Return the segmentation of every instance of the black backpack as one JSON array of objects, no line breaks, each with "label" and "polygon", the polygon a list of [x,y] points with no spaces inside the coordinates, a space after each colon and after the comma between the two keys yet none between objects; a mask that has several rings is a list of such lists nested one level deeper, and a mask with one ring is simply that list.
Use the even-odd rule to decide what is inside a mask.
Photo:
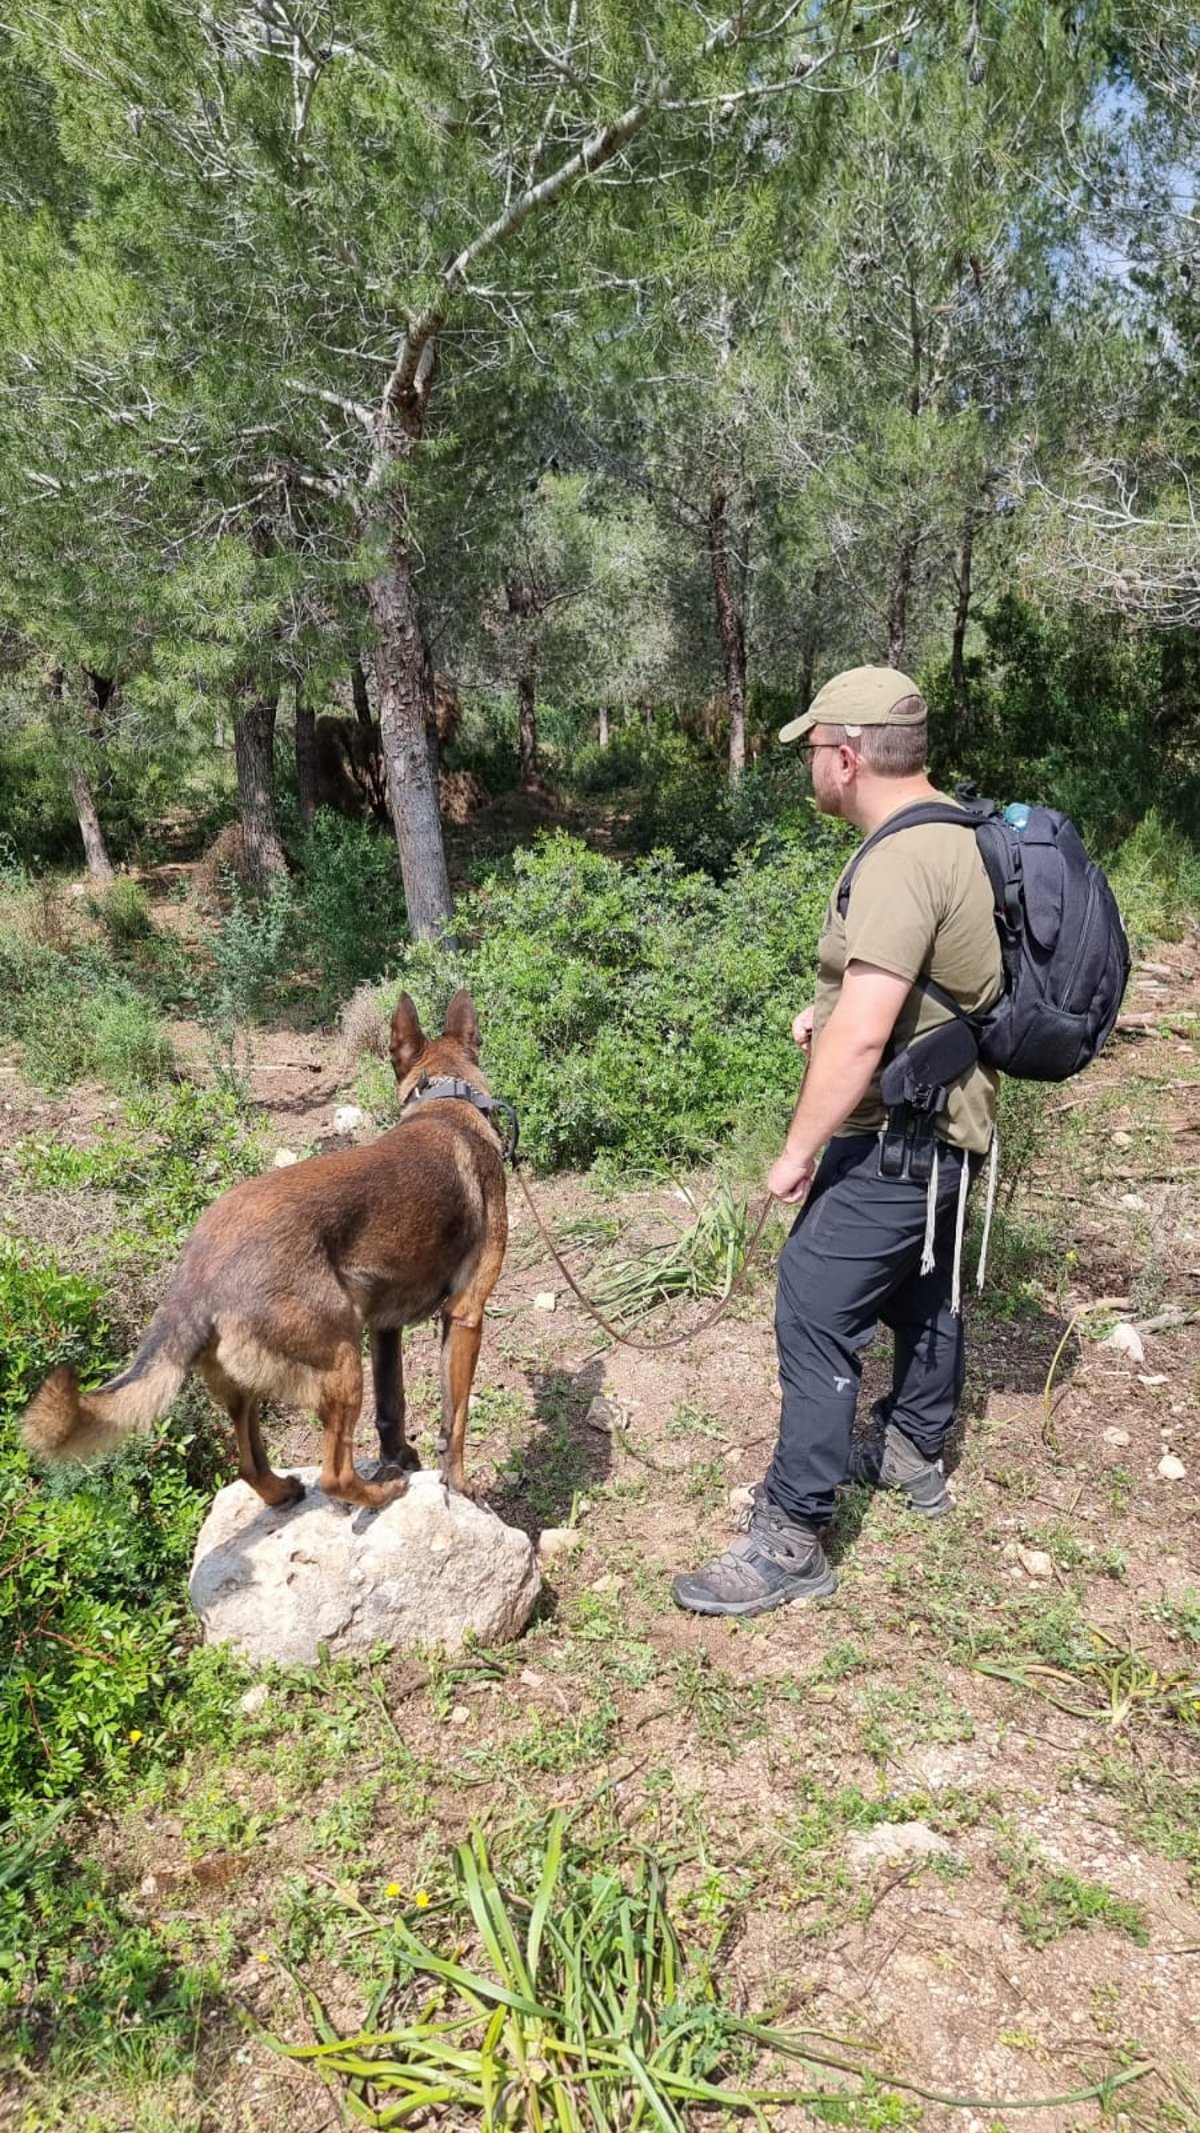
[{"label": "black backpack", "polygon": [[1073,824],[1057,810],[1021,804],[1003,810],[965,785],[957,789],[960,809],[938,801],[920,802],[898,812],[863,842],[838,890],[838,910],[844,918],[854,875],[866,854],[883,839],[911,827],[943,822],[972,828],[992,887],[1004,969],[1004,989],[995,1006],[980,1015],[968,1016],[944,988],[924,974],[915,981],[971,1030],[981,1062],[1018,1078],[1050,1082],[1066,1079],[1090,1063],[1112,1033],[1130,972],[1130,951],[1113,893],[1100,867],[1090,859]]}]

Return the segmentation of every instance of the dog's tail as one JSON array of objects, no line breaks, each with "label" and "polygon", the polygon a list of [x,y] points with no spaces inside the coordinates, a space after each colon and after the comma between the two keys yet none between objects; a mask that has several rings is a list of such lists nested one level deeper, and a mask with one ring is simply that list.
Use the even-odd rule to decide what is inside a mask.
[{"label": "dog's tail", "polygon": [[179,1338],[182,1332],[161,1309],[151,1324],[130,1367],[93,1392],[81,1393],[74,1368],[64,1365],[52,1371],[25,1411],[21,1433],[25,1447],[37,1458],[48,1461],[97,1459],[113,1448],[129,1433],[159,1421],[167,1412],[205,1342]]}]

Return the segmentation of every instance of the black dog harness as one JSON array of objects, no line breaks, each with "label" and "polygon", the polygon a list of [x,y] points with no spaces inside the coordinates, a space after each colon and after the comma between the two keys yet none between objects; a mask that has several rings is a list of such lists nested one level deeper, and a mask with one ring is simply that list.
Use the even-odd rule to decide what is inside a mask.
[{"label": "black dog harness", "polygon": [[[512,1105],[457,1077],[430,1077],[423,1074],[400,1106],[403,1113],[424,1102],[447,1099],[460,1099],[468,1102],[485,1117],[498,1133],[504,1157],[516,1165],[519,1140],[519,1121]],[[501,1114],[504,1122],[503,1127],[494,1126],[493,1114]]]}]

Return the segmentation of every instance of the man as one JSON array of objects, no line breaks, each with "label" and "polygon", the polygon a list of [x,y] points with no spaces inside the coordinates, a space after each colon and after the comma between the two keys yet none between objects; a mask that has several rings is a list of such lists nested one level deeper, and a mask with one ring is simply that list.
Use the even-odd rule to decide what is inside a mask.
[{"label": "man", "polygon": [[[964,1381],[964,1354],[957,1293],[966,1190],[993,1136],[995,1076],[976,1062],[951,1083],[945,1108],[935,1120],[936,1158],[927,1169],[901,1147],[902,1175],[881,1174],[887,1116],[880,1090],[881,1066],[916,1037],[955,1020],[952,1011],[914,981],[929,978],[969,1015],[989,1008],[1001,993],[1002,967],[991,889],[972,832],[943,823],[903,828],[880,840],[857,864],[848,900],[835,892],[819,944],[816,1002],[795,1017],[792,1037],[811,1057],[785,1144],[766,1181],[777,1199],[802,1206],[779,1265],[776,1318],[782,1406],[778,1444],[764,1483],[756,1487],[748,1531],[711,1565],[677,1578],[672,1591],[679,1606],[707,1614],[752,1615],[790,1600],[827,1595],[837,1584],[820,1539],[833,1514],[836,1490],[848,1479],[900,1489],[915,1510],[936,1516],[951,1508],[939,1463]],[[944,800],[926,777],[927,709],[913,682],[893,668],[860,667],[834,677],[779,739],[803,741],[820,811],[851,822],[868,838],[891,816],[922,801]],[[862,1352],[879,1320],[893,1330],[895,1349],[892,1393],[878,1405],[875,1436],[850,1454]]]}]

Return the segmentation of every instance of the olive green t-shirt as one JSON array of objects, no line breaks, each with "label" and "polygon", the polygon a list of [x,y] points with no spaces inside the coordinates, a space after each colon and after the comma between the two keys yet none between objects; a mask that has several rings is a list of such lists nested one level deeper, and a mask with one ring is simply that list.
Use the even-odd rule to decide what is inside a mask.
[{"label": "olive green t-shirt", "polygon": [[[908,979],[929,975],[970,1013],[986,1011],[1000,994],[1003,972],[991,887],[973,834],[946,823],[907,828],[881,841],[862,861],[854,877],[845,919],[838,916],[836,888],[819,943],[813,1038],[817,1040],[838,996],[846,964],[856,959]],[[950,1088],[947,1109],[938,1120],[937,1134],[955,1146],[982,1153],[988,1148],[995,1118],[996,1075],[978,1064]],[[950,1011],[915,985],[895,1025],[894,1051],[951,1019]],[[841,1135],[879,1130],[886,1118],[877,1075],[868,1093],[840,1129]]]}]

